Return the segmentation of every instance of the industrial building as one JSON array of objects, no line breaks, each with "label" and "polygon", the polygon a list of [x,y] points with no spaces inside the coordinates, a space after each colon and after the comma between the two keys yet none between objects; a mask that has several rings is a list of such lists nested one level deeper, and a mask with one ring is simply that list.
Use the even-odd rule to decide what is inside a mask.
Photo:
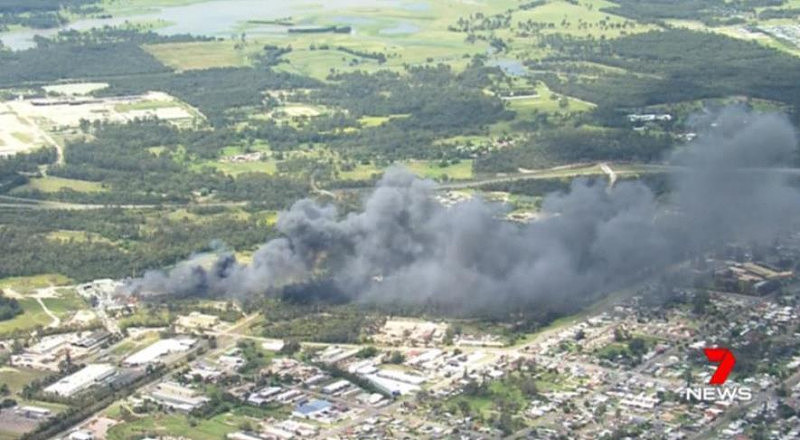
[{"label": "industrial building", "polygon": [[220,318],[217,316],[204,314],[197,312],[192,312],[188,315],[179,317],[176,321],[176,326],[181,329],[187,330],[210,329],[216,327],[220,322]]},{"label": "industrial building", "polygon": [[18,367],[32,368],[45,370],[58,371],[58,364],[70,349],[72,343],[78,339],[78,333],[69,333],[71,334],[55,335],[43,337],[39,342],[27,348],[23,353],[11,356],[11,364]]},{"label": "industrial building", "polygon": [[88,335],[73,343],[74,346],[88,350],[95,348],[99,346],[110,339],[111,335],[108,331],[104,330],[99,330],[92,332]]},{"label": "industrial building", "polygon": [[77,372],[60,380],[44,389],[45,392],[55,394],[64,397],[70,397],[97,384],[106,383],[107,380],[115,375],[116,371],[115,367],[109,364],[90,364]]},{"label": "industrial building", "polygon": [[322,392],[325,394],[333,394],[343,390],[351,386],[350,382],[346,380],[339,380],[322,388]]},{"label": "industrial building", "polygon": [[161,362],[162,358],[170,354],[186,352],[192,348],[197,341],[191,338],[172,338],[168,339],[160,340],[136,353],[130,356],[123,361],[123,365],[127,367],[145,366]]},{"label": "industrial building", "polygon": [[309,402],[299,405],[294,409],[293,416],[301,418],[308,418],[312,417],[329,409],[333,405],[329,402],[324,400],[314,400]]},{"label": "industrial building", "polygon": [[51,417],[53,414],[51,410],[44,408],[32,406],[23,406],[15,409],[15,414],[29,419],[38,420],[42,420]]},{"label": "industrial building", "polygon": [[156,386],[156,389],[149,394],[150,399],[167,407],[175,410],[187,413],[201,406],[210,400],[208,398],[200,394],[197,390],[183,386],[174,382],[165,382]]}]

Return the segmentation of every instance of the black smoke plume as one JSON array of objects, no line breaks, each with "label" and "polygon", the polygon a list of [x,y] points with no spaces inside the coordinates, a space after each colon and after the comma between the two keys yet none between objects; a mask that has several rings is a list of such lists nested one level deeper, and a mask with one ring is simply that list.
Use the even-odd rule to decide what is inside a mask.
[{"label": "black smoke plume", "polygon": [[[210,270],[188,261],[169,272],[150,272],[129,285],[130,291],[146,294],[251,296],[299,284],[326,285],[353,301],[412,305],[433,304],[459,311],[473,311],[522,308],[545,304],[551,307],[568,306],[593,295],[616,288],[696,254],[732,241],[765,242],[794,227],[800,211],[800,192],[788,183],[791,172],[780,171],[794,162],[798,143],[792,126],[783,116],[772,114],[751,114],[736,109],[725,111],[692,142],[669,157],[671,186],[667,201],[657,201],[651,190],[639,181],[624,181],[609,189],[602,183],[576,179],[568,192],[548,195],[543,202],[543,218],[524,226],[502,220],[503,208],[476,198],[447,209],[434,199],[437,185],[400,169],[389,169],[364,204],[363,211],[342,216],[334,208],[305,198],[280,215],[277,226],[283,237],[262,245],[249,265],[238,264],[230,257],[221,258]],[[323,284],[313,282],[320,277],[326,278]]]}]

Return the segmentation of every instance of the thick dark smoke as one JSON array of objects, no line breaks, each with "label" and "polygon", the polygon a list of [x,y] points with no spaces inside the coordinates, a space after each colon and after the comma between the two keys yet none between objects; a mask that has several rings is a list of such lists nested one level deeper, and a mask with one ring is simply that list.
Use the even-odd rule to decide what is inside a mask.
[{"label": "thick dark smoke", "polygon": [[692,254],[731,241],[764,242],[791,228],[800,213],[800,192],[788,183],[789,173],[777,170],[793,163],[797,145],[794,128],[780,115],[753,115],[740,110],[727,110],[692,143],[673,155],[669,201],[659,203],[650,189],[638,181],[621,182],[609,190],[604,183],[577,179],[568,192],[548,195],[543,204],[544,218],[524,226],[502,220],[502,207],[476,199],[447,208],[435,200],[436,183],[416,178],[402,169],[389,170],[366,201],[362,212],[340,216],[334,207],[303,199],[279,217],[277,227],[283,236],[260,247],[250,265],[240,265],[230,257],[222,258],[209,270],[189,261],[166,273],[152,271],[130,285],[131,291],[148,294],[252,296],[323,277],[352,300],[382,303],[435,304],[461,311],[517,308],[538,304],[567,305],[594,293],[609,290],[661,269]]}]

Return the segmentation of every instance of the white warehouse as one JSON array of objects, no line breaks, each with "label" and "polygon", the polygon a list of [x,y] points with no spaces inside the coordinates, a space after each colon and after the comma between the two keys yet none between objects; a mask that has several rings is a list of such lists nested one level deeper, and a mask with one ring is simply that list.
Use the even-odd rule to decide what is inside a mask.
[{"label": "white warehouse", "polygon": [[102,383],[114,375],[116,371],[115,367],[109,364],[91,364],[77,372],[60,380],[44,389],[45,392],[55,394],[64,397],[70,397],[97,384]]},{"label": "white warehouse", "polygon": [[127,367],[143,366],[160,362],[162,357],[171,354],[185,352],[192,348],[196,342],[196,339],[186,338],[174,338],[168,339],[160,340],[136,353],[130,356],[123,361],[123,365]]}]

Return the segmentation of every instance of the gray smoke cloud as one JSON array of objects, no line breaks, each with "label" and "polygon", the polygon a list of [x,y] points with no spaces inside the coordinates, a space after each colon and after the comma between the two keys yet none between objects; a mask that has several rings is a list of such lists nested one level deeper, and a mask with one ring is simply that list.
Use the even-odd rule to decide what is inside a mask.
[{"label": "gray smoke cloud", "polygon": [[321,270],[336,288],[355,301],[408,304],[436,304],[462,311],[523,307],[536,304],[569,305],[586,296],[616,288],[696,253],[729,242],[765,242],[794,227],[800,208],[800,192],[789,183],[790,173],[779,171],[793,162],[797,147],[796,132],[784,116],[773,114],[751,114],[739,109],[726,109],[696,140],[672,155],[671,189],[667,201],[658,201],[649,187],[638,181],[622,181],[610,190],[602,183],[577,178],[568,192],[547,195],[543,203],[543,219],[524,225],[503,221],[503,207],[475,199],[447,208],[435,200],[436,183],[420,179],[401,169],[389,169],[365,201],[362,211],[341,216],[334,207],[305,198],[280,215],[276,226],[283,237],[268,242],[257,251],[250,265],[239,265],[230,255],[219,259],[209,270],[192,261],[184,262],[169,272],[153,271],[128,285],[131,291],[143,294],[212,295],[249,296],[316,278]]}]

